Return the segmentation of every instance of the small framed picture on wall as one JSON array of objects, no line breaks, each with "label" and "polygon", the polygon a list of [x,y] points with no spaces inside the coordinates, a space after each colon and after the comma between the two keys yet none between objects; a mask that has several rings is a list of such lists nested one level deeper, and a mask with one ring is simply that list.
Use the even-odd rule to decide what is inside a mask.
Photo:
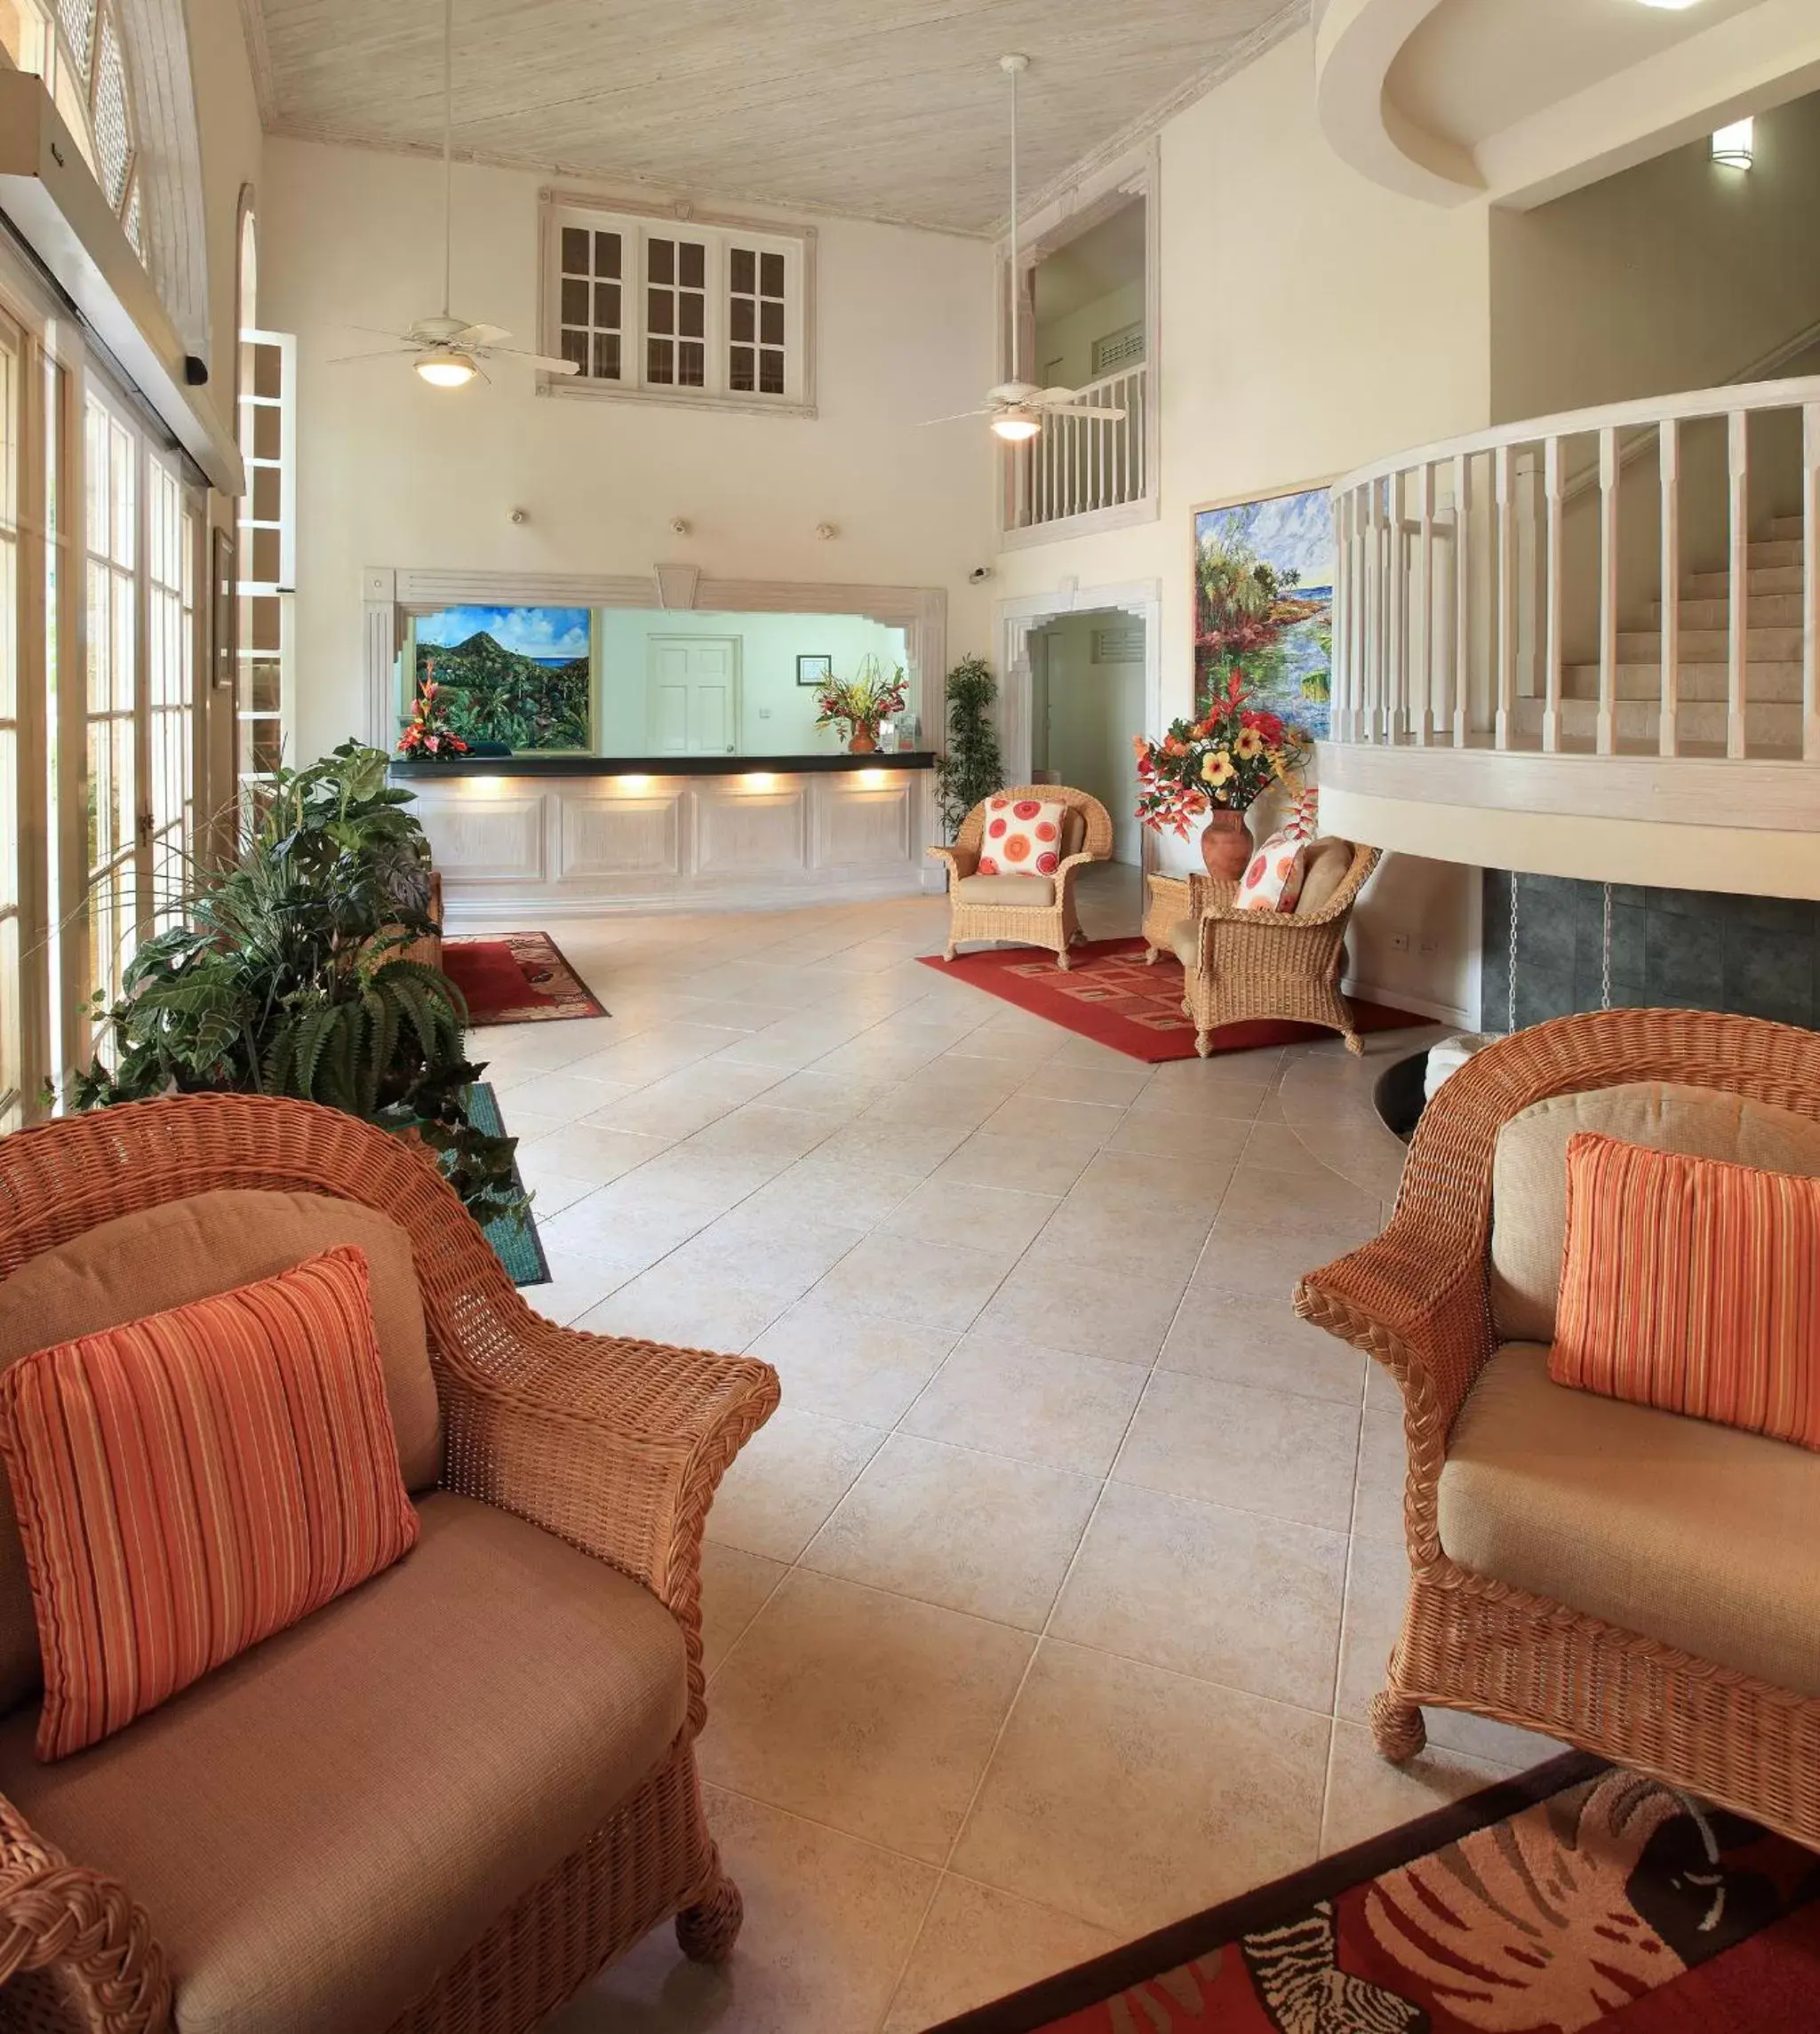
[{"label": "small framed picture on wall", "polygon": [[832,655],[799,655],[796,659],[796,682],[799,687],[818,687],[832,682]]}]

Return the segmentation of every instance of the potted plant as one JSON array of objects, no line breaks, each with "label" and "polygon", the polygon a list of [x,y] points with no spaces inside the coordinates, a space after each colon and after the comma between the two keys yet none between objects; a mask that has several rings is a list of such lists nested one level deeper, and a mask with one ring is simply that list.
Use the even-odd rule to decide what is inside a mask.
[{"label": "potted plant", "polygon": [[1261,794],[1278,785],[1287,786],[1307,763],[1310,739],[1303,730],[1286,724],[1276,714],[1250,706],[1243,674],[1235,668],[1201,720],[1175,720],[1161,742],[1133,737],[1140,789],[1136,817],[1159,834],[1167,829],[1185,841],[1193,820],[1204,818],[1201,850],[1209,875],[1234,882],[1242,875],[1252,850],[1243,816]]},{"label": "potted plant", "polygon": [[1004,786],[1004,768],[997,733],[990,716],[997,688],[986,661],[976,655],[963,658],[948,674],[946,684],[948,741],[946,753],[935,765],[936,797],[946,840],[953,841],[971,809]]},{"label": "potted plant", "polygon": [[397,746],[400,754],[420,760],[450,760],[467,752],[468,745],[453,731],[444,707],[440,704],[440,688],[434,675],[434,661],[426,663],[426,674],[419,687],[411,718],[401,735]]},{"label": "potted plant", "polygon": [[898,666],[888,680],[877,658],[869,654],[861,660],[853,680],[831,680],[817,690],[817,729],[834,725],[842,730],[850,753],[868,754],[876,750],[880,722],[901,710],[905,702],[904,671]]},{"label": "potted plant", "polygon": [[523,1209],[513,1164],[514,1140],[487,1134],[474,1124],[467,1091],[483,1070],[465,1057],[463,999],[447,976],[401,952],[434,928],[428,913],[429,847],[403,791],[387,786],[385,753],[347,742],[307,770],[276,772],[262,815],[234,862],[200,872],[181,906],[184,921],[143,942],[129,963],[120,1000],[96,1011],[108,1049],[70,1079],[68,1102],[79,1111],[179,1091],[255,1092],[317,1101],[422,1144],[478,1220]]}]

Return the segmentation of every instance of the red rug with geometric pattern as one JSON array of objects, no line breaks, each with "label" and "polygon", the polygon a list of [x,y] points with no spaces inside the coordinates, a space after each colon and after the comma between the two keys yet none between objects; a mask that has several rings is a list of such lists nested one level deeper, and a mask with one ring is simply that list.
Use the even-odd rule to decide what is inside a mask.
[{"label": "red rug with geometric pattern", "polygon": [[1820,2014],[1820,1859],[1800,1847],[1653,1781],[1575,1753],[931,2030],[930,2034],[1816,2034]]},{"label": "red rug with geometric pattern", "polygon": [[462,993],[472,1026],[570,1018],[592,1018],[609,1014],[547,935],[540,931],[507,933],[491,937],[445,937],[443,944],[443,969]]},{"label": "red rug with geometric pattern", "polygon": [[[1180,962],[1166,953],[1147,965],[1141,937],[1079,944],[1071,950],[1069,970],[1061,970],[1053,955],[1028,947],[1003,947],[962,954],[950,963],[937,956],[922,956],[925,964],[953,975],[1034,1014],[1142,1061],[1158,1063],[1195,1057],[1194,1025],[1183,1013],[1184,978]],[[1221,1027],[1212,1035],[1212,1050],[1223,1053],[1337,1035],[1321,1026],[1290,1021],[1256,1020]],[[1433,1021],[1422,1016],[1353,998],[1355,1019],[1361,1033],[1424,1025]]]}]

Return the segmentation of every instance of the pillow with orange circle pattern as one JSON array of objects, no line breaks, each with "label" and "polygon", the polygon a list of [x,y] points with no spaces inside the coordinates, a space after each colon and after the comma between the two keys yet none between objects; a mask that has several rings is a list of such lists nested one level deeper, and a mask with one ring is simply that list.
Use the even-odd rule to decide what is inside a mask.
[{"label": "pillow with orange circle pattern", "polygon": [[1292,913],[1300,897],[1304,881],[1306,840],[1286,830],[1272,834],[1258,849],[1245,871],[1234,902],[1237,909]]},{"label": "pillow with orange circle pattern", "polygon": [[1025,874],[1054,877],[1061,859],[1061,836],[1066,806],[1061,802],[995,796],[987,801],[984,834],[977,871],[979,874]]}]

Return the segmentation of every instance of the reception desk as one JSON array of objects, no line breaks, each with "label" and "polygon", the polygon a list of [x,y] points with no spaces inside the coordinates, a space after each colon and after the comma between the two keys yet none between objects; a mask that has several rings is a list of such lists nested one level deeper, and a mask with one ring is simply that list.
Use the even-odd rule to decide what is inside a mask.
[{"label": "reception desk", "polygon": [[522,921],[533,910],[566,916],[682,908],[753,909],[920,893],[941,888],[942,871],[925,858],[925,848],[937,839],[930,753],[888,755],[696,756],[652,759],[571,756],[394,762],[392,781],[412,794],[414,812],[429,837],[450,915],[456,922]]}]

